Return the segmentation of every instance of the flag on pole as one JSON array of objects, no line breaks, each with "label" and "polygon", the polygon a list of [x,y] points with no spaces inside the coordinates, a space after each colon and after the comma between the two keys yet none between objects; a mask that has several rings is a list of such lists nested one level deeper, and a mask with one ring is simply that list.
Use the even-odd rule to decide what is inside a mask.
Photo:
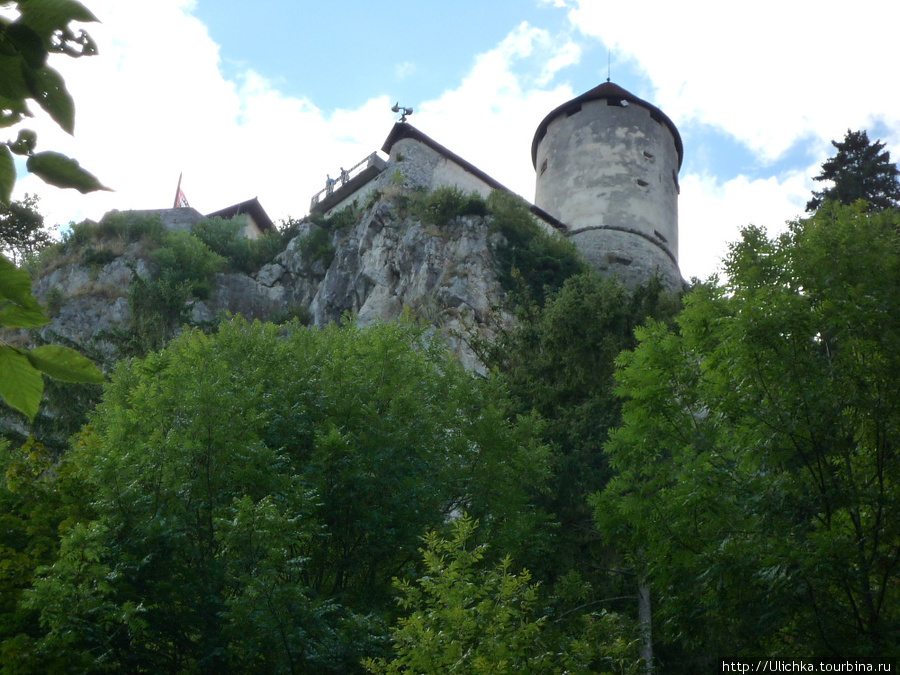
[{"label": "flag on pole", "polygon": [[179,176],[175,199],[174,204],[174,208],[188,208],[189,204],[187,199],[184,193],[181,188],[183,171]]}]

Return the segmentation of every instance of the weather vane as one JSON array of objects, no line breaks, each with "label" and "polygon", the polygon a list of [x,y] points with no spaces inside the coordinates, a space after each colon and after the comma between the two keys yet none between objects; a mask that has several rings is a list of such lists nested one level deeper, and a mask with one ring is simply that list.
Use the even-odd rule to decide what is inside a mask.
[{"label": "weather vane", "polygon": [[402,122],[407,122],[407,116],[413,114],[413,107],[408,107],[400,106],[398,101],[391,109],[394,113],[402,112],[402,115],[399,121]]}]

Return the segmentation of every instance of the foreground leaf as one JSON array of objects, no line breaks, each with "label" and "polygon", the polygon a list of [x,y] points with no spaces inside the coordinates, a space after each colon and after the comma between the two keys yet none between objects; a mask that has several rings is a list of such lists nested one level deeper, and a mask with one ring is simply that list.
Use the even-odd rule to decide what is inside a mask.
[{"label": "foreground leaf", "polygon": [[4,145],[0,147],[0,201],[4,204],[9,204],[13,187],[15,183],[16,175],[13,157],[8,147]]},{"label": "foreground leaf", "polygon": [[31,418],[35,416],[38,410],[43,391],[43,379],[41,373],[33,367],[26,356],[21,351],[7,345],[0,345],[0,394],[8,405],[22,412]]},{"label": "foreground leaf", "polygon": [[0,299],[5,299],[19,305],[27,304],[28,300],[31,296],[32,288],[32,283],[29,274],[24,270],[18,268],[9,260],[4,256],[0,254]]},{"label": "foreground leaf", "polygon": [[46,38],[50,36],[54,31],[66,29],[71,21],[90,22],[96,22],[97,18],[91,11],[75,0],[28,0],[30,1],[21,5],[22,21],[39,35]]},{"label": "foreground leaf", "polygon": [[58,380],[67,382],[90,383],[99,384],[104,382],[104,377],[101,371],[87,358],[72,349],[57,345],[46,345],[30,350],[26,355],[31,365],[46,374]]},{"label": "foreground leaf", "polygon": [[62,77],[55,69],[44,67],[39,69],[26,71],[26,80],[35,101],[68,133],[74,134],[75,112],[74,102],[66,87]]},{"label": "foreground leaf", "polygon": [[16,21],[9,26],[5,33],[6,39],[15,50],[31,68],[41,68],[46,64],[47,52],[39,35],[31,28]]},{"label": "foreground leaf", "polygon": [[34,155],[29,158],[26,164],[27,169],[49,184],[63,188],[73,188],[84,194],[90,192],[109,189],[101,184],[95,176],[80,167],[78,161],[52,151],[45,151]]}]

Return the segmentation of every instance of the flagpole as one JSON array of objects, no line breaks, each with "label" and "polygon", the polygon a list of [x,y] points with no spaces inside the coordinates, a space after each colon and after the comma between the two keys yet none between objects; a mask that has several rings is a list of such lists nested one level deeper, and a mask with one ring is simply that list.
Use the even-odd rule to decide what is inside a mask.
[{"label": "flagpole", "polygon": [[179,208],[179,204],[181,195],[181,187],[183,172],[181,172],[179,176],[176,192],[173,208]]}]

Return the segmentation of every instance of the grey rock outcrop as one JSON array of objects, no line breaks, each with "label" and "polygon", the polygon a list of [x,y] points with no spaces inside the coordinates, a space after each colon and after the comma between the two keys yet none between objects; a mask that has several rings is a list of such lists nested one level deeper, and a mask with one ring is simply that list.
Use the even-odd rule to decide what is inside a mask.
[{"label": "grey rock outcrop", "polygon": [[[477,370],[481,366],[465,337],[474,331],[482,337],[491,338],[490,321],[510,322],[511,316],[494,313],[505,295],[496,277],[493,250],[500,235],[490,233],[489,223],[483,216],[461,216],[440,227],[424,224],[389,200],[382,200],[368,209],[348,228],[317,234],[319,241],[328,240],[327,255],[310,256],[303,248],[320,227],[308,221],[301,223],[298,233],[278,257],[253,276],[236,273],[217,274],[209,299],[192,301],[190,312],[193,322],[209,321],[225,311],[251,319],[282,320],[294,314],[319,327],[341,320],[346,313],[356,316],[359,325],[395,320],[406,312],[440,331],[466,367]],[[62,301],[44,332],[94,347],[114,356],[112,345],[102,339],[106,330],[127,326],[130,316],[127,295],[132,275],[153,276],[155,265],[130,250],[97,270],[78,264],[64,265],[35,281],[35,295],[44,302],[53,294]]]}]

